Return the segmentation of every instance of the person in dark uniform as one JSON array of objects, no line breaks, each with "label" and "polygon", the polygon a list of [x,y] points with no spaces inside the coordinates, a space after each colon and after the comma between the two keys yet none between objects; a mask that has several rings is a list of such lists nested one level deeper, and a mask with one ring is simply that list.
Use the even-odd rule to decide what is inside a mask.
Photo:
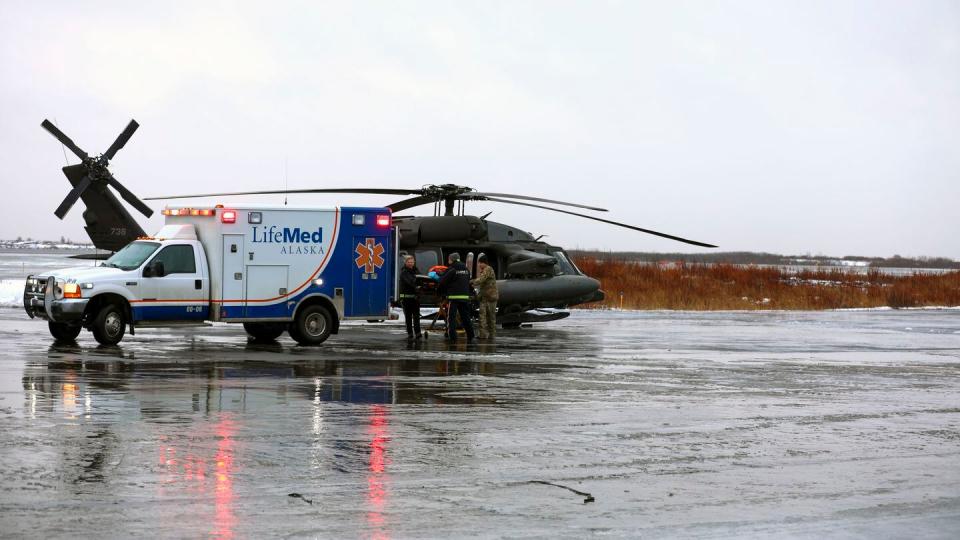
[{"label": "person in dark uniform", "polygon": [[418,340],[422,339],[420,321],[420,305],[417,296],[417,286],[416,277],[419,272],[415,264],[415,259],[411,254],[404,257],[404,263],[400,273],[399,296],[405,318],[407,337],[407,341]]},{"label": "person in dark uniform", "polygon": [[448,268],[441,278],[439,286],[446,296],[449,303],[447,324],[448,328],[448,340],[456,341],[457,315],[463,325],[466,332],[468,343],[472,343],[474,339],[474,331],[471,319],[471,310],[470,294],[471,290],[470,279],[470,273],[466,266],[460,261],[459,253],[451,253],[448,258]]}]

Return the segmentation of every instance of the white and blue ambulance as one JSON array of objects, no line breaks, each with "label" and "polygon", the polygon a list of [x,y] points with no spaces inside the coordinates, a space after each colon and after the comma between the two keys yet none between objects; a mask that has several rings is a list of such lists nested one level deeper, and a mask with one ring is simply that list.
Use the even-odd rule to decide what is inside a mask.
[{"label": "white and blue ambulance", "polygon": [[286,330],[300,345],[319,344],[338,331],[343,319],[388,319],[391,299],[396,297],[396,233],[389,208],[347,207],[325,209],[279,206],[217,205],[213,207],[169,207],[163,210],[165,225],[155,236],[136,239],[96,267],[69,268],[27,278],[23,304],[30,317],[46,319],[54,339],[74,340],[84,328],[91,330],[98,343],[118,344],[128,327],[131,333],[141,328],[202,325],[212,321],[242,323],[251,337],[274,340]]}]

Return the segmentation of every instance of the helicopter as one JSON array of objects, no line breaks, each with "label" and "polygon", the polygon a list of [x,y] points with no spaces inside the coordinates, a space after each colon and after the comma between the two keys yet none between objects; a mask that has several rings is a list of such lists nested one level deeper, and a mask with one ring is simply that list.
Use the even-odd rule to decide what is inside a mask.
[{"label": "helicopter", "polygon": [[[475,216],[466,213],[466,202],[485,201],[523,206],[570,215],[702,247],[714,248],[718,246],[553,206],[547,204],[598,212],[608,212],[604,208],[532,196],[478,191],[470,187],[447,183],[432,184],[410,189],[380,188],[328,188],[231,192],[148,197],[144,200],[260,195],[328,193],[405,196],[402,200],[386,205],[394,213],[393,222],[398,234],[399,257],[414,255],[420,269],[443,265],[451,253],[458,253],[473,275],[477,272],[476,261],[482,252],[496,274],[499,294],[497,322],[507,329],[526,323],[555,321],[569,316],[566,308],[605,299],[599,281],[584,274],[560,246],[550,244],[520,228],[487,219],[490,214]],[[108,169],[109,162],[128,141],[139,126],[135,119],[131,121],[105,153],[92,158],[47,119],[40,125],[81,159],[81,164],[64,167],[63,172],[74,187],[54,213],[61,220],[79,198],[88,208],[84,211],[85,229],[97,249],[114,252],[146,233],[108,188],[114,188],[125,201],[148,218],[154,212],[117,180]],[[440,307],[441,301],[434,288],[424,287],[419,299],[424,307]],[[405,210],[432,204],[432,215],[402,215]],[[80,258],[105,258],[110,254],[96,254]]]},{"label": "helicopter", "polygon": [[[522,324],[554,321],[570,316],[568,311],[556,311],[582,304],[601,301],[605,298],[599,281],[584,274],[560,246],[552,245],[519,228],[487,219],[489,213],[482,216],[467,215],[465,207],[467,201],[486,201],[530,207],[567,214],[702,247],[717,247],[709,244],[569,210],[544,205],[551,204],[599,212],[607,209],[545,198],[504,193],[480,192],[470,187],[452,184],[431,184],[415,189],[369,188],[328,188],[232,192],[148,197],[144,200],[242,196],[252,195],[338,193],[408,196],[408,198],[386,205],[394,213],[393,222],[399,235],[398,269],[405,255],[413,255],[420,270],[444,265],[450,254],[457,253],[473,275],[477,274],[476,262],[482,252],[496,274],[499,295],[497,321],[503,328],[515,328]],[[418,295],[422,307],[439,307],[442,301],[435,288],[424,287]],[[397,213],[428,204],[433,205],[433,216],[402,215]]]}]

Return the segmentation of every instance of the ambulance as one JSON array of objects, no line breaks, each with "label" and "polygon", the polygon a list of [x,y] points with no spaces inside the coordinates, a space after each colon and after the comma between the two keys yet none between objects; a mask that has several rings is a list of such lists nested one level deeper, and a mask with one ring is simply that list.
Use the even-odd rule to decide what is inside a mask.
[{"label": "ambulance", "polygon": [[339,330],[341,321],[351,319],[388,319],[391,299],[396,297],[396,232],[388,207],[343,207],[326,209],[273,206],[217,205],[213,207],[169,207],[163,210],[165,224],[155,236],[139,238],[96,266],[69,268],[27,278],[23,300],[28,316],[47,320],[51,335],[58,340],[74,340],[83,328],[91,331],[98,343],[110,345],[120,342],[128,328],[131,334],[143,328],[201,326],[216,322],[242,323],[247,333],[255,339],[273,340],[285,331],[301,345],[317,345]]}]

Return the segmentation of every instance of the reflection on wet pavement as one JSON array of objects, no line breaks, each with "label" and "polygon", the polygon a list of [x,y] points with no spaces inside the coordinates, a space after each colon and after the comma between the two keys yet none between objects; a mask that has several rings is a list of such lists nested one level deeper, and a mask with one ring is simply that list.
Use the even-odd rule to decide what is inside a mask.
[{"label": "reflection on wet pavement", "polygon": [[[361,537],[565,535],[760,535],[843,530],[850,534],[920,530],[932,537],[960,525],[960,407],[960,312],[782,314],[580,313],[553,325],[503,332],[496,343],[451,346],[438,339],[408,345],[398,325],[350,325],[321,348],[301,348],[288,341],[252,343],[235,327],[137,333],[119,347],[96,347],[91,339],[51,346],[45,327],[0,311],[0,337],[5,348],[0,367],[1,530],[48,536],[251,536]],[[595,495],[589,506],[573,492],[529,481],[552,482]]]}]

